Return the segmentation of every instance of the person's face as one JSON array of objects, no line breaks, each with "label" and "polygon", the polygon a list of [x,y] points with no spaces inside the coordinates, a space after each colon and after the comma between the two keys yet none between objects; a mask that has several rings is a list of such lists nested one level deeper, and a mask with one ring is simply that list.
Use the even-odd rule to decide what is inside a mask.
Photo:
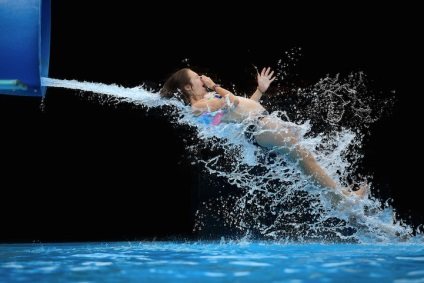
[{"label": "person's face", "polygon": [[187,87],[191,88],[193,95],[198,96],[202,96],[206,94],[207,92],[206,88],[199,75],[195,72],[191,70],[188,71],[188,76],[190,77],[190,81],[192,85]]}]

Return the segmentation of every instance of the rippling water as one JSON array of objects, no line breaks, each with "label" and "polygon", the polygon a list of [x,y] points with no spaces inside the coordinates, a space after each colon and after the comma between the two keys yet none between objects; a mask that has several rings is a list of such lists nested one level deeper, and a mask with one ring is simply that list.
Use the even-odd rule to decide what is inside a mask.
[{"label": "rippling water", "polygon": [[309,282],[424,282],[424,244],[373,245],[355,244],[285,244],[269,242],[230,242],[222,240],[221,242],[136,242],[37,244],[18,244],[0,245],[0,282],[128,282]]}]

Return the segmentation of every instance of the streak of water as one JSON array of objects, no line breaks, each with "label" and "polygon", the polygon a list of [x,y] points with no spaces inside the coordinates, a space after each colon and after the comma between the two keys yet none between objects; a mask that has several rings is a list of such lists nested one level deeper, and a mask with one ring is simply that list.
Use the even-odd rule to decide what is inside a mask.
[{"label": "streak of water", "polygon": [[[236,229],[247,235],[281,241],[339,241],[367,243],[410,241],[413,237],[413,228],[394,218],[394,210],[387,202],[382,203],[371,195],[364,199],[349,197],[344,198],[334,207],[334,200],[341,198],[336,194],[313,186],[306,176],[301,173],[295,160],[291,160],[270,150],[266,150],[255,145],[245,137],[244,132],[249,124],[221,124],[217,126],[198,124],[181,100],[173,99],[167,100],[161,99],[157,92],[147,90],[142,86],[131,88],[114,85],[47,78],[42,78],[42,85],[46,86],[72,89],[114,96],[147,108],[158,107],[167,107],[166,114],[177,117],[176,122],[196,129],[196,143],[187,146],[188,151],[195,152],[203,146],[220,153],[213,156],[202,157],[197,154],[195,162],[202,165],[206,173],[225,179],[228,184],[238,188],[236,193],[223,195],[204,203],[204,209],[198,211],[195,229],[202,229],[204,213],[212,214],[220,222]],[[337,77],[326,77],[310,88],[296,89],[284,111],[274,110],[271,115],[278,116],[297,135],[299,142],[311,152],[328,174],[342,186],[347,187],[363,182],[368,182],[373,191],[372,176],[355,175],[357,167],[363,156],[360,150],[369,126],[390,108],[392,101],[388,99],[380,99],[367,92],[363,74],[356,74],[344,79]],[[276,97],[289,96],[282,89]]]}]

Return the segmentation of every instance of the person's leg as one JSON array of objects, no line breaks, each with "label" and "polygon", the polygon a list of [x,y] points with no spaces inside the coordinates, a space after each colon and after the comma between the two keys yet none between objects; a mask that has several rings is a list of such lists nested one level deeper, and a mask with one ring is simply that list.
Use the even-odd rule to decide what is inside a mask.
[{"label": "person's leg", "polygon": [[364,187],[352,193],[342,188],[333,180],[329,176],[318,163],[313,155],[305,148],[301,147],[298,143],[297,137],[290,132],[277,118],[265,117],[260,121],[258,123],[258,132],[255,136],[257,143],[261,146],[269,148],[274,148],[281,153],[286,154],[292,158],[297,160],[303,172],[311,176],[316,185],[318,185],[323,188],[341,189],[342,194],[348,195],[352,194],[359,196],[365,196],[368,188]]}]

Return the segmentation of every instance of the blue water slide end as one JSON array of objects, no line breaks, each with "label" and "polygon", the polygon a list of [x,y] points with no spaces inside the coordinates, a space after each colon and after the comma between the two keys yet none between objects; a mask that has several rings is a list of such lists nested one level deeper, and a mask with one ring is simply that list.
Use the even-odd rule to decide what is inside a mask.
[{"label": "blue water slide end", "polygon": [[46,92],[46,87],[41,85],[41,77],[48,77],[50,49],[51,0],[4,0],[0,2],[0,94],[27,96],[38,96],[43,97]]}]

